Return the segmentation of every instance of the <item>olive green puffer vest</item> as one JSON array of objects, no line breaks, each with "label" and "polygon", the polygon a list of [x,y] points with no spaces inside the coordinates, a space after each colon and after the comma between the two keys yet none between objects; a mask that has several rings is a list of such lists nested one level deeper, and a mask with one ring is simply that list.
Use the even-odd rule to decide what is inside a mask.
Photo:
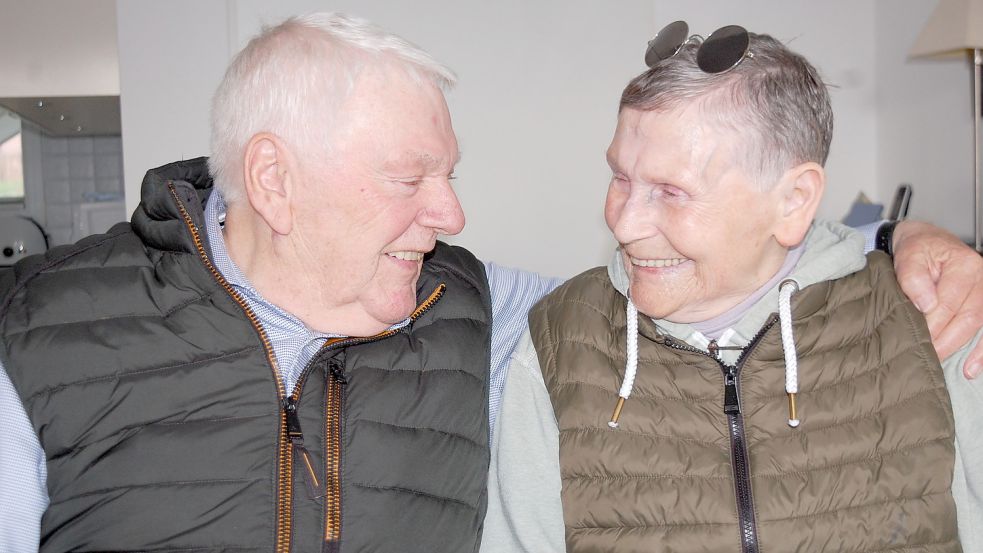
[{"label": "olive green puffer vest", "polygon": [[0,320],[4,348],[2,361],[19,393],[45,452],[50,505],[41,523],[41,551],[233,551],[456,552],[476,550],[484,515],[488,450],[488,378],[491,316],[487,282],[482,265],[463,249],[440,245],[425,261],[417,295],[425,302],[408,328],[369,339],[329,342],[308,366],[298,386],[299,398],[285,399],[267,338],[239,297],[230,290],[208,261],[201,205],[211,188],[201,159],[163,167],[144,180],[144,200],[130,224],[117,225],[109,232],[22,262],[4,281]]},{"label": "olive green puffer vest", "polygon": [[[715,359],[658,333],[651,319],[640,315],[638,374],[616,430],[607,427],[625,368],[626,299],[610,284],[605,268],[591,270],[565,284],[537,306],[530,316],[531,331],[559,426],[563,505],[568,551],[667,552],[843,552],[911,550],[938,552],[959,552],[954,505],[950,492],[954,459],[953,419],[943,377],[922,316],[901,294],[888,259],[872,253],[867,268],[846,278],[807,287],[793,296],[794,337],[799,359],[798,429],[789,427],[780,327],[772,318],[759,338],[746,349],[736,371],[739,406],[725,415],[725,369]],[[739,513],[738,502],[750,507]]]}]

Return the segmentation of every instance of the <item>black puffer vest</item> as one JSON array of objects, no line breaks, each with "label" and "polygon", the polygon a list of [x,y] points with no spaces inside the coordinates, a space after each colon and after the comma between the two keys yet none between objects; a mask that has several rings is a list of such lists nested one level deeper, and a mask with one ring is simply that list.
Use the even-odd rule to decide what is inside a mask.
[{"label": "black puffer vest", "polygon": [[488,287],[482,265],[466,250],[441,244],[426,258],[418,286],[420,305],[409,328],[366,339],[338,340],[328,344],[308,365],[293,397],[285,397],[267,337],[252,313],[209,262],[202,208],[212,186],[201,159],[167,165],[148,174],[143,185],[143,200],[131,223],[21,262],[1,283],[0,328],[3,338],[2,359],[39,437],[47,459],[49,506],[41,525],[41,551],[469,551],[476,550],[484,515],[488,449],[488,379],[491,319]]}]

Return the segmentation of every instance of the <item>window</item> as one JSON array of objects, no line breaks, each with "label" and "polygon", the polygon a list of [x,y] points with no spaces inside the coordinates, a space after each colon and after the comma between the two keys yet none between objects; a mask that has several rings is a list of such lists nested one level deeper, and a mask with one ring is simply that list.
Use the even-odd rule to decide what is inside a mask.
[{"label": "window", "polygon": [[24,183],[21,127],[19,118],[15,115],[0,109],[0,202],[22,202],[24,198]]}]

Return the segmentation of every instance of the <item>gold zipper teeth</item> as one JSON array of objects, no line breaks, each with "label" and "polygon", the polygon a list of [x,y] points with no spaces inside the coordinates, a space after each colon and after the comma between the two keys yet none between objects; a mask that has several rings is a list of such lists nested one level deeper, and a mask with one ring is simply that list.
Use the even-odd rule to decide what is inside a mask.
[{"label": "gold zipper teeth", "polygon": [[[180,199],[172,182],[168,181],[167,185],[192,236],[196,248],[200,257],[215,279],[238,304],[259,334],[277,386],[278,405],[286,395],[284,384],[280,378],[277,362],[267,335],[255,314],[238,293],[228,283],[224,277],[212,264],[205,251],[200,235],[183,203]],[[289,507],[292,501],[292,470],[293,462],[291,449],[286,438],[287,430],[286,413],[281,410],[281,420],[279,436],[279,453],[277,503],[278,507],[275,552],[289,553],[291,524]],[[284,481],[291,484],[285,486]]]},{"label": "gold zipper teeth", "polygon": [[[341,394],[342,386],[337,377],[330,376],[329,379],[326,399],[327,405],[325,437],[325,526],[324,542],[334,542],[340,538],[341,526],[341,476],[340,472],[341,444]],[[343,347],[375,341],[394,335],[403,329],[391,329],[370,337],[354,338],[339,338],[327,341],[323,347]],[[414,310],[409,319],[415,321],[432,307],[442,296],[446,289],[446,284],[440,283],[430,295]]]},{"label": "gold zipper teeth", "polygon": [[[333,347],[344,347],[371,342],[386,338],[401,332],[406,327],[401,327],[397,329],[390,329],[374,335],[366,337],[343,337],[333,338],[326,341],[322,348]],[[420,304],[408,318],[412,323],[429,310],[442,296],[446,289],[446,284],[440,283],[428,297],[425,301]]]},{"label": "gold zipper teeth", "polygon": [[326,502],[325,507],[325,541],[336,541],[340,538],[341,515],[340,463],[341,405],[341,384],[337,377],[331,376],[329,380],[327,393],[328,411],[326,419],[326,455],[325,466],[326,470],[325,481]]},{"label": "gold zipper teeth", "polygon": [[418,306],[411,315],[410,319],[415,321],[433,306],[442,296],[446,289],[446,284],[440,283],[425,301]]}]

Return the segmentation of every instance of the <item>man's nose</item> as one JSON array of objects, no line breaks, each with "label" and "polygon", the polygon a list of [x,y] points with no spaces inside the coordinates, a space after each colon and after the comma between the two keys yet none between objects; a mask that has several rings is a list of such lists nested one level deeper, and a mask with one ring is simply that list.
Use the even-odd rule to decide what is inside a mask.
[{"label": "man's nose", "polygon": [[448,179],[437,185],[422,214],[420,223],[425,226],[434,229],[438,234],[451,235],[457,234],[463,230],[465,223],[465,215],[455,192]]},{"label": "man's nose", "polygon": [[620,207],[613,231],[616,240],[622,244],[626,244],[650,237],[657,233],[656,216],[656,206],[652,203],[650,190],[646,187],[633,185],[630,192]]}]

